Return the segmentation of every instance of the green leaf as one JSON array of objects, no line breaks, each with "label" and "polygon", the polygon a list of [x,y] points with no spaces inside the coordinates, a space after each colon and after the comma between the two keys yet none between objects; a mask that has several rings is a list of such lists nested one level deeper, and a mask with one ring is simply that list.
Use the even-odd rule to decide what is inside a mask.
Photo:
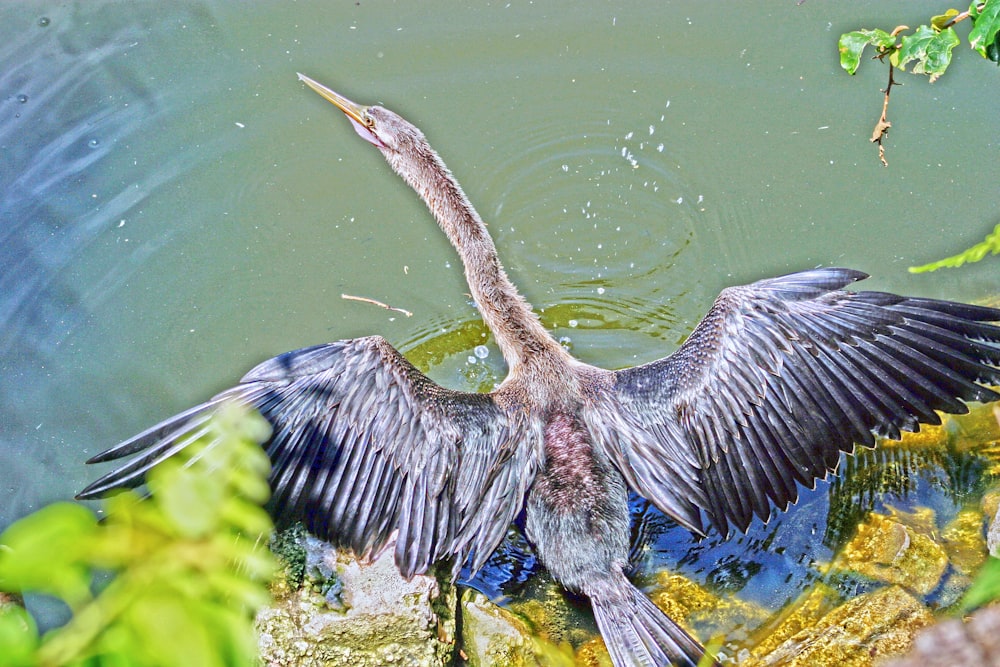
[{"label": "green leaf", "polygon": [[192,474],[185,465],[171,459],[162,463],[149,475],[148,484],[155,500],[172,524],[184,537],[195,538],[214,533],[218,526],[220,505],[226,491],[224,486],[207,474]]},{"label": "green leaf", "polygon": [[1000,254],[1000,224],[998,224],[990,234],[981,242],[956,255],[952,256],[930,263],[921,266],[909,267],[909,273],[921,273],[933,271],[942,268],[956,268],[968,262],[970,263],[979,261],[989,254]]},{"label": "green leaf", "polygon": [[207,625],[212,628],[212,635],[217,641],[216,648],[223,657],[227,665],[258,665],[258,653],[257,636],[251,624],[247,623],[244,615],[236,611],[231,607],[216,605],[206,605],[202,610],[202,615]]},{"label": "green leaf", "polygon": [[960,603],[961,609],[967,612],[991,602],[1000,598],[1000,559],[990,556],[986,561],[974,580],[965,593]]},{"label": "green leaf", "polygon": [[90,598],[91,569],[84,555],[92,542],[97,528],[97,521],[92,512],[83,506],[71,503],[55,503],[14,523],[0,537],[0,589],[17,592],[31,590],[52,594],[74,606]]},{"label": "green leaf", "polygon": [[270,488],[266,476],[268,469],[264,470],[264,477],[259,472],[250,470],[244,467],[231,469],[229,473],[230,483],[239,495],[261,505],[266,502],[270,496]]},{"label": "green leaf", "polygon": [[[970,10],[970,15],[973,21],[974,26],[969,35],[970,46],[983,56],[997,62],[996,58],[998,39],[998,32],[1000,32],[1000,0],[987,0],[980,9],[978,0],[973,0]],[[992,48],[993,57],[989,56]]]},{"label": "green leaf", "polygon": [[886,52],[895,48],[895,38],[885,31],[878,29],[869,30],[865,29],[842,34],[838,42],[841,66],[850,74],[855,74],[859,66],[862,54],[866,46],[873,45],[879,53]]},{"label": "green leaf", "polygon": [[273,526],[270,516],[260,506],[251,504],[244,501],[230,499],[224,503],[221,509],[222,517],[228,525],[245,535],[252,538],[263,535],[269,537]]},{"label": "green leaf", "polygon": [[268,591],[256,582],[251,582],[241,573],[229,572],[220,570],[213,572],[207,573],[204,580],[206,591],[238,608],[256,609],[266,604],[269,598]]},{"label": "green leaf", "polygon": [[138,599],[129,609],[123,620],[130,625],[136,639],[135,654],[144,658],[143,665],[186,665],[210,667],[224,667],[224,663],[215,646],[215,640],[211,635],[211,629],[205,622],[203,615],[204,604],[171,595],[155,594]]},{"label": "green leaf", "polygon": [[912,72],[916,74],[928,74],[932,83],[945,71],[951,62],[952,50],[958,45],[960,40],[952,27],[938,32],[927,25],[922,25],[911,35],[906,35],[901,38],[901,44],[899,50],[893,54],[893,65],[905,70],[906,65],[912,61],[917,61]]},{"label": "green leaf", "polygon": [[21,607],[14,605],[9,605],[0,609],[0,667],[32,667],[38,664],[35,654],[39,641],[36,626],[31,616]]}]

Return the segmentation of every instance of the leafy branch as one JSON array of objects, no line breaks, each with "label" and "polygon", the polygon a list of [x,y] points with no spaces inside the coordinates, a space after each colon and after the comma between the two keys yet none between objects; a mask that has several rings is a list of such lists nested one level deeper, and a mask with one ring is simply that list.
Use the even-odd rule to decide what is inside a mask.
[{"label": "leafy branch", "polygon": [[[204,437],[148,473],[149,499],[129,490],[106,500],[107,518],[100,523],[90,510],[79,504],[57,502],[11,525],[0,537],[0,590],[48,594],[64,601],[74,614],[68,624],[39,637],[34,621],[23,608],[11,605],[0,610],[0,667],[48,667],[104,665],[168,666],[185,664],[218,667],[254,664],[258,658],[252,613],[270,599],[266,585],[276,565],[266,546],[273,524],[261,505],[268,497],[269,460],[257,443],[266,438],[270,427],[262,418],[235,408],[218,412]],[[115,578],[94,595],[96,572],[112,572]]]},{"label": "leafy branch", "polygon": [[931,83],[935,82],[949,67],[954,49],[961,41],[953,26],[969,19],[973,26],[968,36],[969,46],[987,59],[1000,64],[1000,0],[974,1],[966,11],[951,9],[941,15],[932,17],[929,25],[922,25],[912,32],[908,26],[900,25],[890,32],[879,29],[863,29],[842,34],[838,42],[841,66],[850,74],[856,74],[864,51],[869,45],[875,48],[874,59],[889,63],[888,83],[884,93],[882,114],[874,129],[871,140],[879,145],[879,158],[883,165],[888,166],[883,141],[891,125],[887,117],[888,102],[891,88],[899,83],[894,80],[894,68],[904,71],[912,63],[911,73],[928,75]]}]

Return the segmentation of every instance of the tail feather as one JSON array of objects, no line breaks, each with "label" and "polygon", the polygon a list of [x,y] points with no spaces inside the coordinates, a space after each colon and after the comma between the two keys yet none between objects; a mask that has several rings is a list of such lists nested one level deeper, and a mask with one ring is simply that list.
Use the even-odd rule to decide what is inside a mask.
[{"label": "tail feather", "polygon": [[627,582],[628,591],[620,590],[609,596],[598,595],[590,597],[596,620],[615,667],[667,667],[672,664],[681,667],[696,667],[705,654],[705,649],[684,630],[661,611],[640,591]]}]

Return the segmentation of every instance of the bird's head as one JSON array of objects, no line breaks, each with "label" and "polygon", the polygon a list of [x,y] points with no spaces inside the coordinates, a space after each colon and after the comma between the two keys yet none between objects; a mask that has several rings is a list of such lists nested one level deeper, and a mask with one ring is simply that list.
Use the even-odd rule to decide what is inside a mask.
[{"label": "bird's head", "polygon": [[327,87],[298,72],[298,78],[325,99],[340,109],[347,117],[358,134],[367,141],[386,153],[387,157],[404,149],[405,144],[412,144],[414,138],[423,137],[417,128],[397,114],[380,106],[366,106],[355,103]]}]

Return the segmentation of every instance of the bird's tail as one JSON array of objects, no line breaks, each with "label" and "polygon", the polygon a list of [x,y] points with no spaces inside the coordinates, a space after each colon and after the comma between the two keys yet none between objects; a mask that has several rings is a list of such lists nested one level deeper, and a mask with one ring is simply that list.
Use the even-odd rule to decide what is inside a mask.
[{"label": "bird's tail", "polygon": [[[645,595],[622,576],[620,584],[607,594],[591,595],[591,601],[596,620],[615,667],[665,667],[672,665],[687,667],[697,667],[705,654],[703,646],[653,604]],[[717,665],[714,661],[707,664]]]}]

